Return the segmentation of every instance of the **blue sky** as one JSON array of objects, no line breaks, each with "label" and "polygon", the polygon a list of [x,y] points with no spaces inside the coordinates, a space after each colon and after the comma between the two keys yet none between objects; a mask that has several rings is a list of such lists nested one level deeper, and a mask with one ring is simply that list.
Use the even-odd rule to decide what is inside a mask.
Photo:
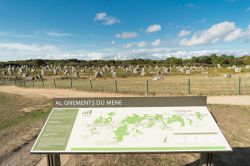
[{"label": "blue sky", "polygon": [[72,58],[83,59],[129,59],[136,58],[159,59],[164,59],[171,56],[187,58],[192,56],[207,55],[213,53],[221,54],[250,55],[250,0],[209,0],[205,1],[201,0],[128,0],[124,1],[112,0],[76,0],[72,1],[66,0],[27,0],[23,1],[17,0],[0,0],[0,61],[43,58],[52,59]]}]

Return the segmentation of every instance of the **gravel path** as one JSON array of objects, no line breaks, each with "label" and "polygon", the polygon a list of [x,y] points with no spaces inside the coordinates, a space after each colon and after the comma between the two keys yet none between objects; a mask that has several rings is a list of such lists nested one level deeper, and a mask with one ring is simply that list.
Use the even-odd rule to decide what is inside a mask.
[{"label": "gravel path", "polygon": [[[0,86],[0,91],[3,92],[28,96],[32,97],[33,96],[42,96],[50,98],[65,97],[111,97],[132,96],[139,96],[137,95],[127,94],[111,93],[91,92],[79,91],[67,89],[47,89],[27,88],[21,88],[14,86]],[[250,96],[208,96],[208,104],[217,104],[236,105],[250,105]]]}]

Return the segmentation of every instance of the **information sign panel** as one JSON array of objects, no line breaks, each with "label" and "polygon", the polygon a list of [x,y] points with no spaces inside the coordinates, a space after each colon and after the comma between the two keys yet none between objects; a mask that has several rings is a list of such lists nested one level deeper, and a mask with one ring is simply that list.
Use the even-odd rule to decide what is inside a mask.
[{"label": "information sign panel", "polygon": [[230,151],[232,150],[206,106],[206,97],[138,97],[128,98],[124,97],[122,98],[86,98],[64,99],[55,99],[54,103],[54,107],[32,149],[31,153],[113,153],[136,152],[203,152]]}]

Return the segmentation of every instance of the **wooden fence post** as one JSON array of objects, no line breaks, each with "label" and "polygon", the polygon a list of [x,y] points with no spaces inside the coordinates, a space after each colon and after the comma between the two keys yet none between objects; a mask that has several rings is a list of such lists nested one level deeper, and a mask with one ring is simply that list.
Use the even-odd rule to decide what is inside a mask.
[{"label": "wooden fence post", "polygon": [[56,81],[54,77],[54,86],[56,89]]},{"label": "wooden fence post", "polygon": [[115,91],[118,92],[117,81],[116,79],[115,82]]},{"label": "wooden fence post", "polygon": [[92,82],[92,80],[90,80],[90,88],[93,89]]},{"label": "wooden fence post", "polygon": [[241,77],[239,77],[238,80],[238,95],[241,95]]},{"label": "wooden fence post", "polygon": [[191,93],[191,81],[192,80],[188,79],[188,95],[192,94]]},{"label": "wooden fence post", "polygon": [[148,94],[149,91],[148,80],[146,80],[146,91]]},{"label": "wooden fence post", "polygon": [[42,77],[41,82],[42,80],[42,85],[44,88],[44,81]]}]

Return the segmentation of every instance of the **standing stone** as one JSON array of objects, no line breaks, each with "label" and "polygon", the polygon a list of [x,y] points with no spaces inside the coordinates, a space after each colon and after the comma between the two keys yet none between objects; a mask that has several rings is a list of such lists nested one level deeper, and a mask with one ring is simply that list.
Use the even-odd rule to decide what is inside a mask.
[{"label": "standing stone", "polygon": [[7,70],[8,72],[8,75],[12,75],[11,65],[10,64]]},{"label": "standing stone", "polygon": [[186,74],[189,75],[191,74],[191,70],[186,70]]},{"label": "standing stone", "polygon": [[79,78],[79,73],[77,69],[74,73],[74,76],[78,78]]},{"label": "standing stone", "polygon": [[42,79],[45,75],[45,70],[47,70],[43,67],[42,66],[41,73]]},{"label": "standing stone", "polygon": [[33,68],[31,69],[31,73],[34,73],[36,70],[37,69]]},{"label": "standing stone", "polygon": [[223,77],[226,78],[231,78],[231,75],[226,73],[225,73]]},{"label": "standing stone", "polygon": [[95,74],[95,78],[102,77],[103,76],[100,71],[96,71]]},{"label": "standing stone", "polygon": [[65,77],[66,76],[69,76],[70,74],[69,70],[67,68],[64,72]]},{"label": "standing stone", "polygon": [[157,72],[157,76],[160,76],[161,74],[160,70],[158,68]]},{"label": "standing stone", "polygon": [[153,79],[153,81],[155,81],[164,80],[163,76],[155,76]]},{"label": "standing stone", "polygon": [[116,72],[113,71],[112,74],[112,78],[116,78],[117,76]]},{"label": "standing stone", "polygon": [[2,71],[2,75],[5,76],[6,74],[6,72],[4,71]]},{"label": "standing stone", "polygon": [[241,72],[241,68],[240,67],[236,67],[235,70],[236,73],[240,73]]},{"label": "standing stone", "polygon": [[138,74],[139,72],[139,68],[135,67],[133,70],[133,74]]},{"label": "standing stone", "polygon": [[143,67],[141,71],[141,76],[145,76],[145,69]]},{"label": "standing stone", "polygon": [[58,70],[56,69],[54,69],[53,72],[54,75],[57,75],[58,74]]}]

